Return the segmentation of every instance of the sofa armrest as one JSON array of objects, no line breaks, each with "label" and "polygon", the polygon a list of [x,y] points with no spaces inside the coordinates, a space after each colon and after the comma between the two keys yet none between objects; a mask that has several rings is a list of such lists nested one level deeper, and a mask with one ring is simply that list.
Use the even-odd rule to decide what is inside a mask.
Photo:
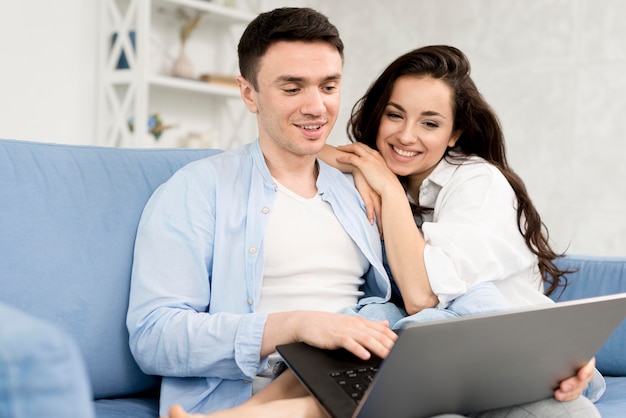
[{"label": "sofa armrest", "polygon": [[90,385],[83,359],[73,339],[54,324],[36,318],[18,309],[4,304],[0,304],[0,416],[18,418],[76,417],[91,418],[95,416]]},{"label": "sofa armrest", "polygon": [[573,269],[577,271],[567,276],[568,280],[568,285],[561,293],[561,289],[557,290],[553,296],[553,299],[561,301],[614,294],[626,292],[626,257],[609,257],[574,255],[568,255],[556,261],[558,267],[564,269]]},{"label": "sofa armrest", "polygon": [[[557,290],[551,297],[557,302],[626,292],[626,257],[612,257],[573,255],[568,255],[555,263],[562,269],[573,269],[577,271],[567,275],[568,283],[566,288]],[[597,368],[604,376],[626,376],[626,353],[624,347],[626,347],[626,320],[616,330],[603,346],[597,354]],[[594,324],[581,324],[581,331],[583,332]]]}]

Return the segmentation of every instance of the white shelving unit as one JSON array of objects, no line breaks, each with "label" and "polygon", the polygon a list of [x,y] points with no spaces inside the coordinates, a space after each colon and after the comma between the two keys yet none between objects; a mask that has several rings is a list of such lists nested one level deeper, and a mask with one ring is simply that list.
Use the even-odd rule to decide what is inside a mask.
[{"label": "white shelving unit", "polygon": [[[221,5],[209,0],[101,0],[100,21],[102,37],[100,47],[100,82],[98,120],[99,141],[101,145],[127,147],[185,146],[179,143],[192,132],[212,133],[210,146],[225,149],[250,141],[255,133],[253,118],[242,103],[236,86],[206,82],[195,78],[178,78],[170,75],[171,66],[180,49],[179,32],[184,22],[178,16],[181,12],[190,15],[201,12],[202,18],[186,45],[187,54],[195,65],[194,58],[198,61],[197,73],[232,75],[233,79],[237,72],[236,48],[239,37],[246,25],[255,17],[256,13]],[[166,130],[158,141],[150,132],[147,120],[157,113],[165,125],[173,125],[172,129]]]}]

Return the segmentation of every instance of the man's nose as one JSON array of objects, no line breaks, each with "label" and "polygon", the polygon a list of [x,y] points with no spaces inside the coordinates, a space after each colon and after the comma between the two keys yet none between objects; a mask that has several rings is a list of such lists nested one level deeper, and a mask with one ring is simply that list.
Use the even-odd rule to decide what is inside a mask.
[{"label": "man's nose", "polygon": [[326,109],[323,93],[316,89],[307,92],[304,98],[304,101],[301,107],[301,112],[304,114],[319,116],[324,114]]}]

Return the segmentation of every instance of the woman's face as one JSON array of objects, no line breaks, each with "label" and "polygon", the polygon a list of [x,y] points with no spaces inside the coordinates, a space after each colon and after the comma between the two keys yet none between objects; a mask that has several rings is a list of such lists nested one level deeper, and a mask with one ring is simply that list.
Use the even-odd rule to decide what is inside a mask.
[{"label": "woman's face", "polygon": [[430,77],[402,76],[395,81],[390,98],[381,119],[377,136],[376,145],[391,171],[397,175],[410,177],[411,183],[419,185],[432,171],[442,158],[447,148],[453,146],[459,135],[453,132],[454,120],[452,108],[452,91],[445,82]]}]

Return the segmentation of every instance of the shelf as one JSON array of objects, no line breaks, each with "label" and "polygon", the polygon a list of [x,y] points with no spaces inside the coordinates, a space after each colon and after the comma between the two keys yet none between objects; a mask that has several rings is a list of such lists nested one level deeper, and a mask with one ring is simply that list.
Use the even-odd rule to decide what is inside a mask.
[{"label": "shelf", "polygon": [[235,87],[225,86],[223,85],[195,80],[185,79],[158,75],[150,77],[149,81],[150,85],[155,86],[175,89],[227,97],[239,97],[239,89]]},{"label": "shelf", "polygon": [[[256,126],[252,123],[242,122],[248,115],[247,109],[240,98],[239,87],[221,74],[231,74],[237,70],[221,68],[229,67],[236,55],[237,33],[256,17],[249,10],[226,7],[221,0],[100,0],[101,66],[99,98],[98,124],[102,143],[107,145],[136,147],[153,146],[155,142],[144,127],[130,132],[127,120],[147,120],[156,106],[165,120],[178,120],[180,127],[167,132],[160,140],[176,146],[178,140],[192,131],[204,131],[219,132],[220,143],[215,146],[222,148],[239,144],[255,134]],[[205,22],[204,32],[196,37],[194,46],[203,47],[209,53],[204,56],[206,62],[225,64],[221,67],[203,70],[207,72],[214,72],[213,78],[191,79],[173,77],[163,69],[168,65],[157,60],[152,42],[160,34],[165,34],[167,41],[177,42],[181,9],[188,15],[202,14],[201,22]],[[117,68],[122,53],[127,58],[128,68]],[[114,33],[134,34],[117,38],[112,42],[111,37]],[[210,111],[198,111],[198,106],[202,106]]]},{"label": "shelf", "polygon": [[247,24],[257,16],[240,10],[219,5],[207,0],[155,0],[155,4],[168,8],[184,7],[207,13],[219,17],[220,21],[224,23],[238,23]]}]

